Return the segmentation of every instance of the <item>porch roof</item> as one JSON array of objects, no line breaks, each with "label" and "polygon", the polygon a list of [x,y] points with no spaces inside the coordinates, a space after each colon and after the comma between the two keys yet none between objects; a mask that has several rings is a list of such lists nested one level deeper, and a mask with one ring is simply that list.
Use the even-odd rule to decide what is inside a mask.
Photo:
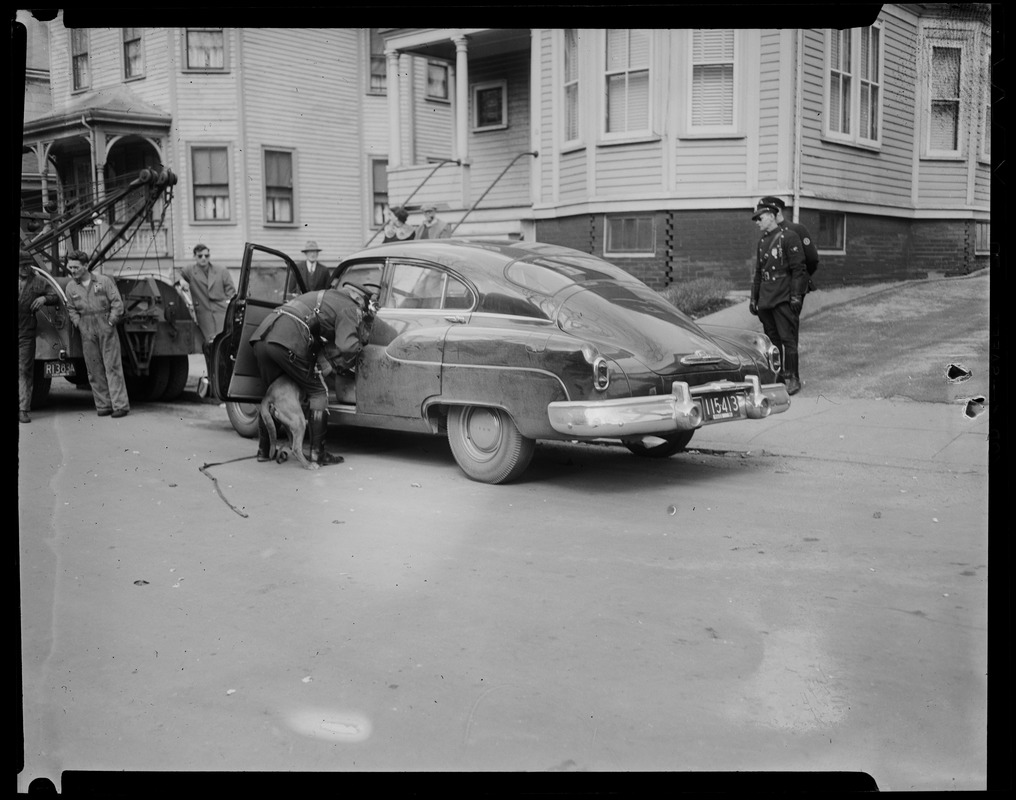
[{"label": "porch roof", "polygon": [[168,133],[173,116],[154,105],[143,100],[125,87],[119,86],[86,93],[76,98],[63,109],[25,122],[23,130],[25,140],[79,133],[90,125],[114,126],[121,130],[129,130],[141,133]]}]

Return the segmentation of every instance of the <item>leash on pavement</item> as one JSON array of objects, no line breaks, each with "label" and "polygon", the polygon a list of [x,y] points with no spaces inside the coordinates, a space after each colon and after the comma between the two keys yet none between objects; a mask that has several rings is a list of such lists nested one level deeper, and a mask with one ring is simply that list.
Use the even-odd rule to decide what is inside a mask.
[{"label": "leash on pavement", "polygon": [[244,456],[221,462],[209,463],[204,464],[199,470],[201,472],[212,481],[221,499],[236,513],[246,519],[250,516],[245,513],[229,502],[223,493],[219,485],[218,479],[206,471],[209,468],[253,458],[257,456]]}]

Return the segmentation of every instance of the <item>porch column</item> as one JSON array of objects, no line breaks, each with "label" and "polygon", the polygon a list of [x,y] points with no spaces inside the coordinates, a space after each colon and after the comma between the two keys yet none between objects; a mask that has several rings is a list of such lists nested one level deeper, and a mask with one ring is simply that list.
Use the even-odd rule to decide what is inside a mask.
[{"label": "porch column", "polygon": [[385,49],[387,69],[386,83],[387,87],[389,126],[388,168],[393,169],[401,166],[402,162],[401,141],[401,101],[399,89],[399,75],[398,71],[399,57],[399,51],[391,49]]},{"label": "porch column", "polygon": [[468,161],[468,129],[469,108],[468,53],[467,38],[463,35],[455,35],[451,38],[455,45],[456,51],[455,86],[455,115],[456,137],[455,143],[456,149],[455,158],[464,164]]}]

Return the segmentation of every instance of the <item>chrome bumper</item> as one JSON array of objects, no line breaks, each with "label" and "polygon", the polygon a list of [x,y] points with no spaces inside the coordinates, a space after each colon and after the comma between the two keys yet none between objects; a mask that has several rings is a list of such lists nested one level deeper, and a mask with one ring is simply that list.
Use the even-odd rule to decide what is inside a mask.
[{"label": "chrome bumper", "polygon": [[735,421],[742,418],[712,420],[705,422],[697,396],[722,392],[740,393],[746,405],[747,419],[763,419],[772,414],[785,412],[790,407],[790,398],[783,384],[761,384],[757,376],[749,376],[743,382],[721,381],[690,387],[685,382],[674,382],[671,394],[597,401],[563,401],[550,403],[548,407],[549,421],[554,430],[569,437],[615,438],[644,434],[656,434],[695,429],[707,424]]}]

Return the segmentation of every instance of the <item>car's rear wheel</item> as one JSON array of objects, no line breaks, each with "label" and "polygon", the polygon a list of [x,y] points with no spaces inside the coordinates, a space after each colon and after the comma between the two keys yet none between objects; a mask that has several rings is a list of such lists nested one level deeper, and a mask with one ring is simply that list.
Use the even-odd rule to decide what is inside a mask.
[{"label": "car's rear wheel", "polygon": [[535,441],[521,434],[511,418],[506,412],[495,408],[465,406],[451,408],[448,417],[447,430],[450,447],[459,466],[468,477],[475,481],[492,484],[499,484],[518,478],[529,464],[535,451]]},{"label": "car's rear wheel", "polygon": [[45,376],[45,367],[43,361],[35,361],[33,365],[33,383],[32,394],[30,400],[30,408],[33,410],[45,407],[47,405],[51,388],[52,379]]},{"label": "car's rear wheel", "polygon": [[257,404],[228,401],[226,405],[227,415],[231,424],[238,434],[246,438],[255,438],[258,434],[258,427],[259,405]]},{"label": "car's rear wheel", "polygon": [[663,440],[655,444],[647,444],[641,440],[626,441],[625,445],[633,454],[644,457],[653,458],[666,458],[684,450],[694,434],[694,430],[687,430],[654,437]]}]

